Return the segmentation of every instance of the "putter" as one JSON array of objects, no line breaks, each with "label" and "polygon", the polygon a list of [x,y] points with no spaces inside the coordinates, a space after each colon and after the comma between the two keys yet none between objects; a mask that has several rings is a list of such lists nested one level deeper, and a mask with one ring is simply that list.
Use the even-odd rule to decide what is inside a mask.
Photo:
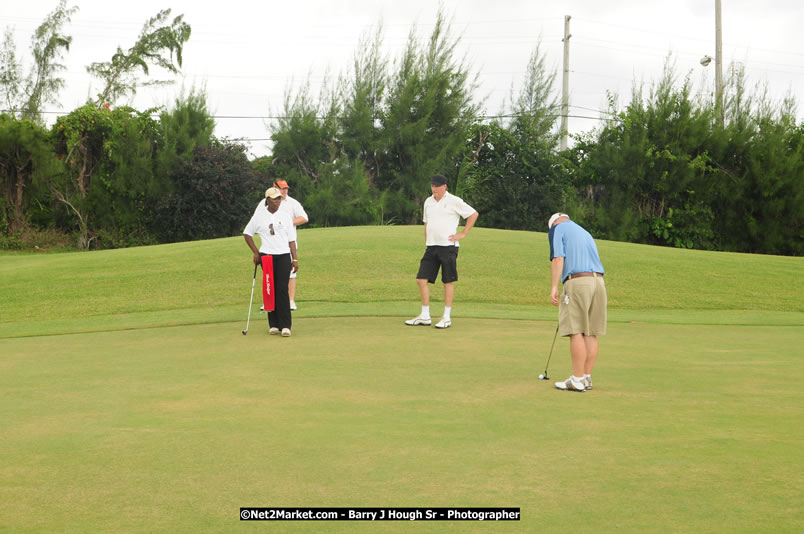
[{"label": "putter", "polygon": [[547,373],[547,371],[557,336],[559,328],[559,326],[557,325],[550,351],[547,362],[545,368],[544,374],[540,374],[538,378],[541,380],[549,380]]},{"label": "putter", "polygon": [[250,317],[253,300],[254,289],[255,285],[257,268],[258,264],[255,264],[254,269],[254,275],[252,283],[251,294],[249,308],[247,323],[246,328],[242,332],[243,335],[246,335],[248,331],[250,322]]}]

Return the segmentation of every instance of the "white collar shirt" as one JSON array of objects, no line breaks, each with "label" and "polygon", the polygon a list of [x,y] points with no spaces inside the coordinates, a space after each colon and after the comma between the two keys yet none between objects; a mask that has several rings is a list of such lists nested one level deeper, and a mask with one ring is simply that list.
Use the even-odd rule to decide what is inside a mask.
[{"label": "white collar shirt", "polygon": [[264,201],[256,208],[251,219],[242,233],[250,236],[259,235],[261,242],[259,249],[260,253],[275,255],[286,254],[290,252],[289,242],[296,240],[296,231],[289,213],[284,210],[278,210],[274,213],[269,212]]},{"label": "white collar shirt", "polygon": [[456,233],[461,217],[466,218],[475,213],[474,209],[460,198],[445,191],[445,194],[440,201],[436,201],[432,195],[425,200],[423,212],[423,220],[426,226],[426,246],[459,246],[457,242],[449,242],[449,236]]}]

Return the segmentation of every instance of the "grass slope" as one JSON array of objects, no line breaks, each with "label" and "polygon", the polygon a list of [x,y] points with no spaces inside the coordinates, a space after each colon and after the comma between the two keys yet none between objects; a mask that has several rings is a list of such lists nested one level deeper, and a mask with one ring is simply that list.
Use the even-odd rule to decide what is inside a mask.
[{"label": "grass slope", "polygon": [[[519,506],[523,520],[498,526],[508,532],[566,531],[568,517],[581,517],[571,530],[582,532],[791,532],[804,530],[804,515],[800,508],[804,396],[794,385],[802,381],[802,259],[699,252],[600,242],[613,320],[602,345],[592,393],[561,393],[535,377],[543,370],[555,326],[556,311],[547,301],[549,268],[545,234],[474,229],[461,250],[459,286],[452,329],[406,328],[401,321],[418,310],[414,275],[422,248],[420,227],[310,229],[301,232],[300,308],[291,339],[267,336],[264,316],[254,312],[249,336],[241,336],[253,274],[242,238],[80,254],[0,256],[0,421],[0,531],[63,532],[222,532],[244,527],[237,518],[239,506]],[[378,528],[365,522],[261,524],[275,532],[373,532]],[[457,522],[417,524],[417,532],[487,531],[490,525]],[[566,341],[557,341],[550,369],[551,378],[563,378],[569,369]],[[412,525],[383,522],[382,531],[409,532]]]},{"label": "grass slope", "polygon": [[[241,237],[216,240],[83,253],[16,255],[0,255],[0,303],[0,337],[245,320],[253,273],[249,252]],[[612,320],[644,320],[727,323],[733,322],[798,324],[804,307],[804,259],[799,258],[693,251],[602,241],[598,243],[606,270]],[[301,230],[299,301],[303,303],[298,316],[365,315],[406,315],[417,312],[418,293],[413,280],[423,248],[422,227],[353,227]],[[455,316],[554,319],[556,310],[549,304],[549,250],[545,234],[476,228],[461,247]],[[442,300],[440,284],[433,289],[433,301]]]}]

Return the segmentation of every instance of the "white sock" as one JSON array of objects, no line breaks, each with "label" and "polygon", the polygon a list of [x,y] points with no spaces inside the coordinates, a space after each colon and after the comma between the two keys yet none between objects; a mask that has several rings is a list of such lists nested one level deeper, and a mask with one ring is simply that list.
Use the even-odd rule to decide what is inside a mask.
[{"label": "white sock", "polygon": [[429,305],[427,306],[422,306],[422,310],[420,316],[421,318],[425,319],[429,319],[430,317],[430,307]]},{"label": "white sock", "polygon": [[577,377],[573,375],[572,376],[572,380],[577,383],[581,383],[583,379],[583,377]]},{"label": "white sock", "polygon": [[585,374],[584,377],[585,379],[590,380],[591,380],[591,374]]},{"label": "white sock", "polygon": [[445,307],[444,310],[443,318],[447,320],[450,320],[451,307]]}]

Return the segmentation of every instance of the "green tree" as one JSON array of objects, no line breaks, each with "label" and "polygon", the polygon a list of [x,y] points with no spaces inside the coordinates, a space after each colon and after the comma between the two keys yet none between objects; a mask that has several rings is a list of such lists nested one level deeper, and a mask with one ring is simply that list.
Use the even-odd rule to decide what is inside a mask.
[{"label": "green tree", "polygon": [[22,90],[22,67],[17,58],[16,51],[16,45],[13,32],[10,28],[6,28],[4,35],[3,44],[0,48],[0,95],[4,106],[14,118],[22,105],[20,101],[20,97]]},{"label": "green tree", "polygon": [[12,234],[22,229],[28,222],[27,210],[33,202],[47,202],[47,178],[63,171],[63,167],[56,158],[46,130],[32,121],[15,119],[6,114],[0,114],[0,178],[4,195],[0,201],[0,232]]},{"label": "green tree", "polygon": [[336,98],[331,98],[328,107],[315,103],[309,92],[309,80],[294,96],[288,91],[285,96],[284,111],[272,126],[273,155],[272,162],[276,178],[285,178],[294,189],[294,197],[302,201],[319,185],[321,167],[336,160],[340,152],[337,140],[337,119],[340,109]]},{"label": "green tree", "polygon": [[344,156],[329,164],[321,166],[318,184],[305,198],[304,205],[313,226],[338,226],[376,224],[380,222],[378,212],[374,202],[362,161],[352,161]]},{"label": "green tree", "polygon": [[548,143],[555,142],[557,134],[551,133],[555,128],[555,124],[559,116],[559,108],[554,88],[556,70],[549,71],[546,65],[546,57],[541,48],[541,42],[539,42],[529,58],[524,81],[519,93],[515,95],[512,88],[510,99],[512,111],[512,129],[543,140]]},{"label": "green tree", "polygon": [[101,246],[117,246],[131,244],[132,234],[139,234],[147,240],[142,220],[150,201],[162,191],[162,183],[154,172],[155,151],[160,142],[158,125],[150,116],[154,109],[140,112],[128,107],[97,109],[90,103],[58,119],[51,130],[57,152],[65,161],[68,171],[64,179],[55,179],[49,184],[53,195],[75,216],[79,233],[78,245],[80,249],[88,249],[98,237],[103,237],[108,241]]},{"label": "green tree", "polygon": [[454,191],[458,160],[463,150],[466,137],[478,114],[478,106],[472,102],[472,93],[476,85],[476,80],[470,78],[468,66],[454,57],[459,40],[452,37],[443,13],[439,11],[433,31],[425,48],[419,48],[413,30],[410,34],[406,50],[398,63],[395,77],[391,80],[381,123],[384,134],[379,153],[383,155],[382,171],[376,179],[376,187],[383,192],[383,218],[403,223],[419,222],[422,203],[429,194],[429,177],[439,172],[450,177]]},{"label": "green tree", "polygon": [[204,90],[193,89],[188,93],[182,92],[180,96],[176,99],[172,108],[161,112],[159,119],[160,136],[161,140],[157,154],[158,164],[158,173],[163,176],[170,176],[175,166],[179,164],[179,160],[191,159],[196,147],[209,145],[213,140],[215,121],[207,107],[207,96]]},{"label": "green tree", "polygon": [[476,124],[467,144],[467,156],[462,164],[459,195],[482,214],[483,226],[510,229],[543,231],[545,222],[552,212],[563,208],[572,189],[566,181],[564,166],[550,141],[528,135],[519,129],[520,125],[505,128],[494,122],[488,125]]},{"label": "green tree", "polygon": [[766,88],[759,87],[753,92],[748,91],[743,73],[737,69],[730,69],[732,73],[726,83],[723,126],[716,125],[711,138],[711,159],[716,171],[712,177],[713,197],[712,208],[716,216],[712,222],[722,249],[745,252],[801,255],[804,249],[801,229],[804,225],[804,141],[801,124],[796,125],[796,103],[791,97],[780,103],[772,101],[768,96]]},{"label": "green tree", "polygon": [[341,99],[343,106],[342,114],[339,119],[339,126],[342,149],[346,157],[355,162],[361,161],[367,178],[371,185],[381,171],[382,158],[378,152],[383,132],[379,122],[382,113],[384,97],[388,82],[388,60],[381,52],[383,37],[382,25],[378,25],[373,35],[367,35],[362,38],[354,58],[352,75],[346,82]]},{"label": "green tree", "polygon": [[190,159],[182,160],[174,170],[171,178],[175,191],[159,200],[157,206],[160,224],[159,238],[164,242],[171,242],[228,237],[240,233],[254,210],[253,192],[260,187],[246,155],[245,146],[229,142],[213,140],[208,146],[196,146]]},{"label": "green tree", "polygon": [[476,123],[467,139],[464,159],[461,166],[458,193],[483,214],[482,221],[483,226],[515,229],[542,230],[549,215],[559,209],[564,209],[571,187],[565,177],[565,164],[555,150],[556,142],[555,124],[558,113],[553,87],[556,74],[547,70],[544,56],[537,45],[529,60],[523,85],[518,94],[511,92],[512,115],[506,126],[497,121],[487,125]]},{"label": "green tree", "polygon": [[[263,191],[272,185],[279,177],[277,174],[277,167],[273,165],[273,156],[268,155],[257,158],[251,161],[252,168],[258,189],[254,193],[252,197],[253,203],[256,204],[259,200],[263,199]],[[296,196],[295,189],[294,191],[294,199]]]},{"label": "green tree", "polygon": [[643,99],[641,87],[635,87],[629,104],[625,110],[617,113],[615,99],[610,97],[610,113],[615,119],[610,121],[595,135],[579,140],[572,152],[576,167],[573,176],[580,195],[578,219],[601,238],[685,247],[713,248],[715,237],[711,229],[714,216],[710,207],[712,166],[706,149],[714,117],[713,110],[691,100],[691,87],[688,77],[678,88],[672,65],[668,59],[662,79],[652,87],[649,98]]},{"label": "green tree", "polygon": [[93,63],[86,68],[90,74],[99,78],[104,85],[96,101],[98,107],[136,93],[137,87],[151,85],[164,84],[173,82],[151,80],[144,82],[139,82],[139,70],[146,77],[150,75],[150,65],[158,66],[173,74],[177,74],[182,64],[182,53],[184,45],[190,38],[191,27],[183,21],[183,15],[175,17],[172,22],[166,24],[172,10],[166,8],[147,21],[134,45],[125,52],[119,46],[110,61]]},{"label": "green tree", "polygon": [[382,28],[361,41],[351,75],[341,79],[337,89],[324,91],[322,99],[315,103],[309,93],[309,83],[294,96],[286,94],[284,115],[272,124],[273,162],[276,174],[289,180],[302,201],[312,194],[312,206],[345,206],[332,195],[325,177],[348,176],[353,191],[368,192],[362,197],[370,205],[363,211],[346,210],[352,215],[323,213],[325,221],[338,221],[332,224],[356,224],[366,220],[411,223],[418,222],[423,199],[429,194],[429,177],[436,173],[446,173],[455,179],[465,137],[479,110],[472,102],[472,91],[476,84],[470,79],[467,66],[453,57],[459,40],[452,38],[443,14],[439,13],[427,46],[419,46],[412,30],[405,52],[397,63],[394,77],[387,74],[388,60],[381,54]]},{"label": "green tree", "polygon": [[48,15],[41,25],[37,28],[31,40],[31,49],[33,56],[33,66],[27,76],[22,76],[22,65],[17,62],[14,40],[11,32],[7,29],[0,54],[0,93],[14,116],[18,114],[20,118],[41,123],[42,106],[48,103],[56,103],[58,94],[66,82],[57,75],[66,68],[59,62],[65,51],[68,51],[73,38],[62,33],[63,26],[70,22],[72,16],[79,8],[66,8],[66,0],[60,0],[58,7]]}]

